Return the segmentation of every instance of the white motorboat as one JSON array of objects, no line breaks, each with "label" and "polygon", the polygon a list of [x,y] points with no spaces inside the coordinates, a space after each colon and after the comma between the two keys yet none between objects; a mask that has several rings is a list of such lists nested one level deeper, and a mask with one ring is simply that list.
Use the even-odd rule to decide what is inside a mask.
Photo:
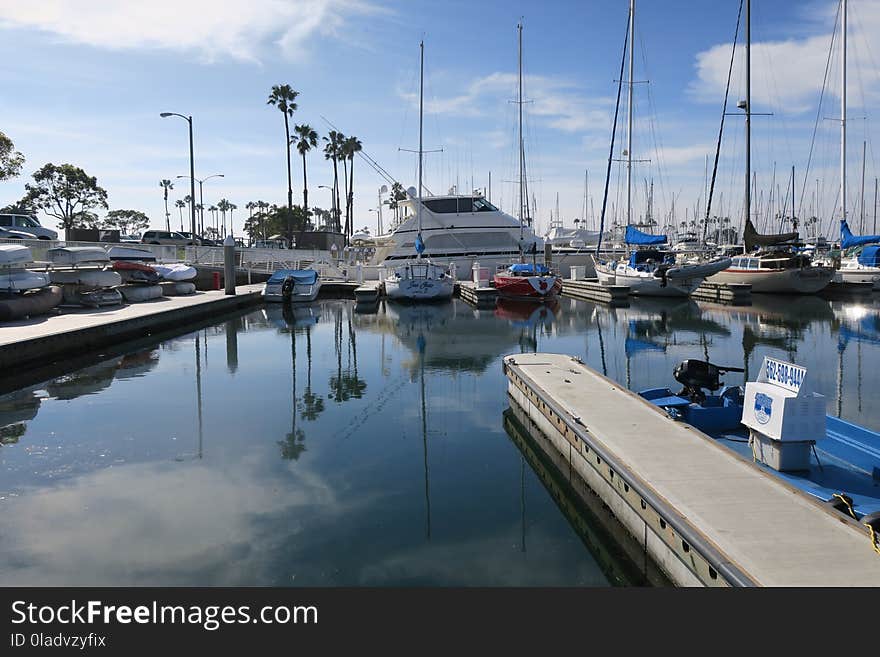
[{"label": "white motorboat", "polygon": [[315,301],[321,287],[320,277],[317,271],[310,269],[303,270],[283,269],[274,272],[265,285],[263,292],[263,296],[266,301],[298,303]]}]

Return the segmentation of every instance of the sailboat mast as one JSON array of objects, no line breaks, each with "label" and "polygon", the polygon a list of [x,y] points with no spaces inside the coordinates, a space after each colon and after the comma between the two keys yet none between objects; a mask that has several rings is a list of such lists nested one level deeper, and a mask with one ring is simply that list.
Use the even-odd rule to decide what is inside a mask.
[{"label": "sailboat mast", "polygon": [[841,185],[840,195],[841,199],[842,217],[844,221],[847,219],[846,196],[846,123],[847,101],[846,78],[847,40],[847,0],[841,0],[842,4],[842,45],[841,68],[841,144],[840,163]]},{"label": "sailboat mast", "polygon": [[751,0],[746,0],[746,105],[745,109],[746,117],[745,121],[746,127],[745,145],[746,155],[745,196],[745,220],[748,221],[751,216],[751,150],[750,146],[751,132],[751,52],[750,54],[751,40],[750,33],[751,29],[750,12]]},{"label": "sailboat mast", "polygon": [[[424,70],[424,43],[420,40],[420,85],[419,108],[419,141],[418,164],[418,193],[417,206],[419,233],[419,239],[421,239],[422,219],[422,201],[423,187],[422,183],[423,171],[423,92]],[[417,259],[421,259],[421,254],[419,251]]]},{"label": "sailboat mast", "polygon": [[627,224],[631,224],[632,204],[632,152],[633,134],[633,113],[634,71],[634,24],[635,0],[630,1],[629,76],[628,117],[628,136],[627,159]]},{"label": "sailboat mast", "polygon": [[523,125],[522,74],[522,21],[517,25],[518,31],[518,119],[519,141],[519,175],[520,179],[519,190],[519,209],[520,231],[520,247],[523,248],[524,232],[523,224],[524,220],[524,209],[526,201],[524,198],[525,185],[524,176],[524,162]]}]

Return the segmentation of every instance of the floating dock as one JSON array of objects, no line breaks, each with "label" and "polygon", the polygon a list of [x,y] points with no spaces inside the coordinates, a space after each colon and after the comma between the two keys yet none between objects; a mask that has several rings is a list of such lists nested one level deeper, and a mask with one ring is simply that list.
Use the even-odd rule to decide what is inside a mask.
[{"label": "floating dock", "polygon": [[520,354],[504,358],[510,401],[523,411],[521,415],[540,448],[562,455],[573,477],[580,478],[610,509],[628,531],[675,584],[689,586],[880,586],[880,556],[874,551],[867,529],[856,521],[834,511],[744,459],[688,425],[674,421],[646,401],[569,356],[554,354]]},{"label": "floating dock", "polygon": [[744,305],[751,302],[751,293],[752,286],[748,284],[734,283],[730,284],[718,283],[712,283],[705,281],[691,294],[692,298],[699,300],[719,302],[730,305]]},{"label": "floating dock", "polygon": [[164,298],[128,305],[97,309],[79,309],[56,315],[48,315],[2,323],[0,327],[0,372],[10,372],[11,368],[45,363],[125,340],[142,337],[151,333],[216,315],[261,302],[263,284],[238,286],[236,295],[227,295],[222,291],[199,292],[193,295]]},{"label": "floating dock", "polygon": [[477,308],[489,308],[494,307],[499,295],[497,291],[494,287],[486,286],[478,286],[470,281],[460,281],[456,287],[460,298],[469,304]]},{"label": "floating dock", "polygon": [[602,284],[596,279],[584,279],[580,280],[564,279],[563,283],[562,294],[571,297],[582,300],[595,301],[618,307],[628,305],[630,289],[628,286]]},{"label": "floating dock", "polygon": [[377,304],[384,292],[384,284],[377,281],[371,281],[357,286],[353,291],[354,297],[357,304]]}]

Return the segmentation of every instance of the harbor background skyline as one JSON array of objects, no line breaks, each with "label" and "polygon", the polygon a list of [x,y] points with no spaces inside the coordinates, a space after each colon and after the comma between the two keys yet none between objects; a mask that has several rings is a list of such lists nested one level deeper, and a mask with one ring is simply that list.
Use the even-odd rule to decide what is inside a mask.
[{"label": "harbor background skyline", "polygon": [[[155,229],[165,224],[160,178],[174,179],[173,200],[187,194],[188,159],[185,124],[160,120],[161,110],[194,115],[196,177],[222,172],[226,178],[205,184],[205,206],[224,197],[237,203],[236,233],[240,235],[246,201],[260,199],[282,204],[286,196],[282,122],[276,109],[264,104],[273,84],[288,83],[300,93],[293,123],[309,122],[322,136],[330,129],[322,115],[344,133],[358,135],[366,152],[406,186],[415,184],[416,157],[399,149],[418,145],[418,40],[426,41],[425,149],[445,149],[426,157],[426,187],[438,195],[457,182],[459,191],[485,187],[488,170],[493,172],[492,200],[509,212],[514,208],[516,168],[516,57],[516,24],[523,15],[527,162],[538,207],[537,228],[543,233],[557,198],[566,223],[583,216],[584,170],[589,170],[594,215],[599,213],[628,3],[546,3],[539,12],[529,3],[378,3],[318,0],[285,5],[261,0],[224,4],[156,2],[149,7],[92,0],[72,6],[62,2],[0,6],[2,83],[18,92],[0,99],[4,130],[27,159],[22,176],[0,184],[0,203],[18,201],[32,172],[47,162],[79,165],[109,191],[110,207],[145,210]],[[645,180],[655,181],[655,213],[661,224],[675,197],[677,222],[693,211],[704,187],[707,158],[713,158],[738,3],[643,2],[637,3],[635,80],[651,80],[636,87],[635,158],[653,160],[634,169],[635,213],[644,213]],[[795,164],[799,197],[838,3],[834,0],[804,3],[752,1],[753,112],[774,114],[753,119],[753,166],[759,190],[770,188],[774,163],[783,194],[791,166]],[[871,109],[880,93],[878,74],[880,3],[867,0],[849,2],[849,207],[858,210],[862,142],[867,142],[866,188],[878,173],[872,145]],[[820,215],[827,221],[837,197],[838,122],[834,122],[839,75],[834,55],[804,205],[819,179]],[[738,219],[742,210],[742,118],[728,117],[716,195],[716,209]],[[377,189],[384,182],[359,159],[355,167],[355,228],[376,228]],[[332,170],[318,150],[309,155],[310,205],[330,208],[328,193],[317,186],[332,184]],[[736,67],[727,111],[743,96],[743,66]],[[301,159],[292,153],[294,202],[301,198]],[[619,209],[620,180],[616,165],[608,201]]]}]

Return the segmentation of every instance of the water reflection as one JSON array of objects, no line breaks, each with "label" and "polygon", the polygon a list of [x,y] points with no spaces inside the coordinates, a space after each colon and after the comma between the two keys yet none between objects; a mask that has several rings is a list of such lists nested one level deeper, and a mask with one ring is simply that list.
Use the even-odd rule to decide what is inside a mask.
[{"label": "water reflection", "polygon": [[[671,385],[674,364],[691,356],[755,370],[765,355],[792,359],[808,368],[807,386],[827,396],[830,413],[880,429],[880,327],[878,303],[756,297],[754,306],[733,307],[701,302],[636,300],[626,309],[563,298],[550,305],[503,303],[491,310],[476,310],[459,301],[433,306],[400,306],[381,302],[375,314],[356,313],[351,302],[328,301],[306,306],[268,306],[182,335],[111,356],[0,397],[0,584],[382,585],[386,584],[583,585],[608,583],[609,577],[569,523],[532,463],[508,438],[501,419],[507,404],[501,357],[524,350],[572,354],[634,390]],[[741,374],[730,374],[727,383],[741,383]]]}]

